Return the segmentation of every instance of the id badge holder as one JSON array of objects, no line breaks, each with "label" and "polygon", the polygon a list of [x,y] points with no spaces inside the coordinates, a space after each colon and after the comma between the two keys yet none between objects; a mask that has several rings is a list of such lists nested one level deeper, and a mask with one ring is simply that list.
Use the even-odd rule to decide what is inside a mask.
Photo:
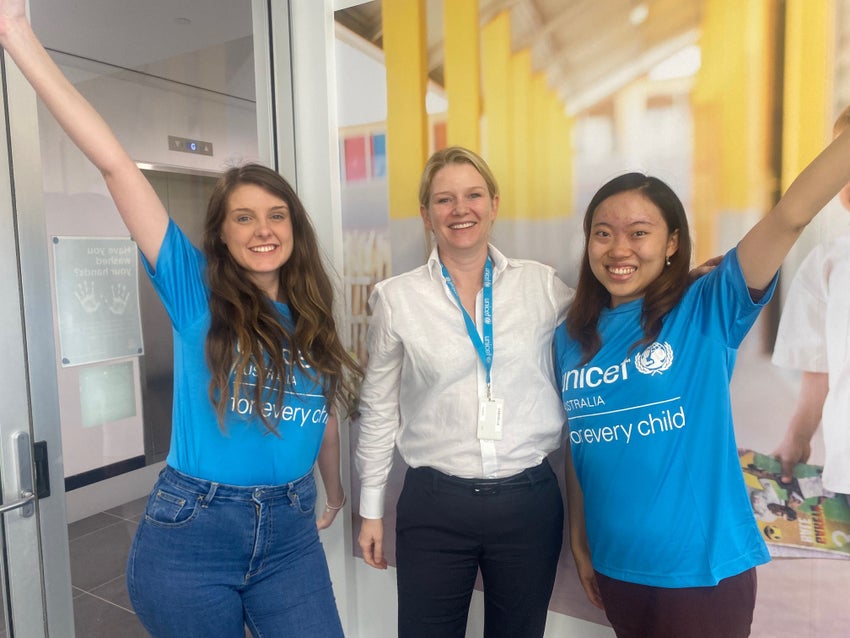
[{"label": "id badge holder", "polygon": [[479,440],[501,440],[503,432],[503,399],[482,399],[479,404],[478,425],[477,435]]}]

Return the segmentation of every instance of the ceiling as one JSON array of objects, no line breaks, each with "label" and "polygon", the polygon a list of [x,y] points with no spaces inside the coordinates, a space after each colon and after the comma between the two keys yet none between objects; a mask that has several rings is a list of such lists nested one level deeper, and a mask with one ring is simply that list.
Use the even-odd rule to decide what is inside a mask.
[{"label": "ceiling", "polygon": [[[140,70],[183,83],[249,99],[253,98],[253,78],[242,70],[251,62],[252,0],[48,0],[29,0],[34,27],[48,48],[124,68]],[[510,11],[513,50],[531,49],[533,70],[545,72],[551,87],[573,113],[594,107],[621,87],[697,39],[703,0],[479,0],[479,13],[482,26],[502,11]],[[382,44],[381,1],[335,0],[336,6],[355,5],[336,11],[336,21],[380,48]],[[442,4],[453,0],[427,0],[429,76],[442,85],[443,69]],[[223,57],[230,60],[228,77],[204,76],[204,61]],[[643,22],[630,22],[630,14],[641,5],[648,9]]]},{"label": "ceiling", "polygon": [[[130,69],[190,86],[248,100],[254,100],[254,79],[252,71],[253,43],[252,0],[59,0],[30,0],[30,15],[34,29],[46,47],[54,53],[67,54],[93,62],[92,69],[99,70],[99,63],[122,69]],[[69,68],[63,68],[67,74],[73,71]]]},{"label": "ceiling", "polygon": [[[697,40],[703,0],[479,0],[479,21],[482,26],[502,11],[510,11],[513,51],[531,49],[533,70],[546,73],[549,85],[572,113],[593,107],[632,80],[644,75],[654,66]],[[382,42],[381,1],[373,1],[336,11],[336,21],[380,48]],[[426,0],[428,16],[428,52],[430,78],[442,84],[443,48],[442,8],[444,0]],[[642,21],[638,21],[642,9],[646,9]]]}]

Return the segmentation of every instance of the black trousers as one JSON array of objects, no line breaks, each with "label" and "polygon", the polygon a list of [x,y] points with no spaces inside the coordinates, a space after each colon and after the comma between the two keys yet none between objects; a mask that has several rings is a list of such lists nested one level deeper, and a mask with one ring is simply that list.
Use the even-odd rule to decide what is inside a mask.
[{"label": "black trousers", "polygon": [[451,477],[430,468],[408,469],[397,509],[396,542],[399,638],[464,638],[471,597],[479,568],[482,575],[485,605],[484,638],[534,638],[543,636],[549,600],[552,592],[563,536],[563,503],[557,479],[546,461],[540,465],[506,479],[484,481]]}]

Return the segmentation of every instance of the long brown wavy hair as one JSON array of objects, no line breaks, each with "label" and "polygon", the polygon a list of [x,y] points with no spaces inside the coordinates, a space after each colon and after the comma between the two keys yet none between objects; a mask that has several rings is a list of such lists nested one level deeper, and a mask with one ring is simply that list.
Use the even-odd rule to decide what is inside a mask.
[{"label": "long brown wavy hair", "polygon": [[644,337],[633,346],[650,343],[656,339],[662,328],[664,317],[682,298],[690,282],[691,243],[687,218],[683,205],[671,188],[659,179],[639,173],[627,173],[611,180],[601,187],[590,201],[583,220],[585,245],[575,297],[568,311],[566,323],[568,334],[581,344],[582,358],[580,365],[588,363],[603,345],[598,330],[598,322],[602,309],[609,306],[611,301],[610,294],[594,275],[589,264],[588,246],[594,213],[602,202],[610,197],[623,192],[636,191],[655,205],[659,209],[671,235],[678,230],[678,251],[669,257],[670,263],[645,290],[641,321]]},{"label": "long brown wavy hair", "polygon": [[[315,232],[305,209],[292,187],[275,171],[258,164],[247,164],[227,171],[216,184],[208,204],[203,236],[203,250],[207,259],[207,276],[210,292],[211,323],[206,340],[206,358],[211,374],[209,397],[216,409],[220,429],[224,427],[224,416],[230,398],[254,400],[255,412],[269,431],[277,435],[276,425],[269,420],[260,406],[273,399],[278,409],[283,405],[284,387],[295,366],[314,381],[321,381],[329,405],[337,405],[347,413],[353,406],[362,369],[347,351],[339,338],[333,312],[334,289],[324,266]],[[245,184],[254,184],[287,202],[293,231],[293,251],[279,272],[280,288],[284,292],[293,318],[293,327],[285,326],[273,303],[233,258],[221,237],[222,227],[228,211],[229,196],[236,187]],[[243,384],[243,378],[255,372],[256,382],[250,396]]]}]

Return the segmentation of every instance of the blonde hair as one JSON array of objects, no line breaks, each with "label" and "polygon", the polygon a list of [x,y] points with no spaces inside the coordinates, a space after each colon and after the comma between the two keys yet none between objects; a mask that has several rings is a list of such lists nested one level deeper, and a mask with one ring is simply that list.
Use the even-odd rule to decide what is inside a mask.
[{"label": "blonde hair", "polygon": [[495,198],[498,194],[498,186],[495,177],[487,164],[479,155],[468,149],[457,146],[451,146],[435,152],[427,161],[421,177],[419,191],[419,204],[425,207],[429,205],[431,185],[437,172],[449,164],[470,164],[480,173],[486,184],[490,198]]}]

